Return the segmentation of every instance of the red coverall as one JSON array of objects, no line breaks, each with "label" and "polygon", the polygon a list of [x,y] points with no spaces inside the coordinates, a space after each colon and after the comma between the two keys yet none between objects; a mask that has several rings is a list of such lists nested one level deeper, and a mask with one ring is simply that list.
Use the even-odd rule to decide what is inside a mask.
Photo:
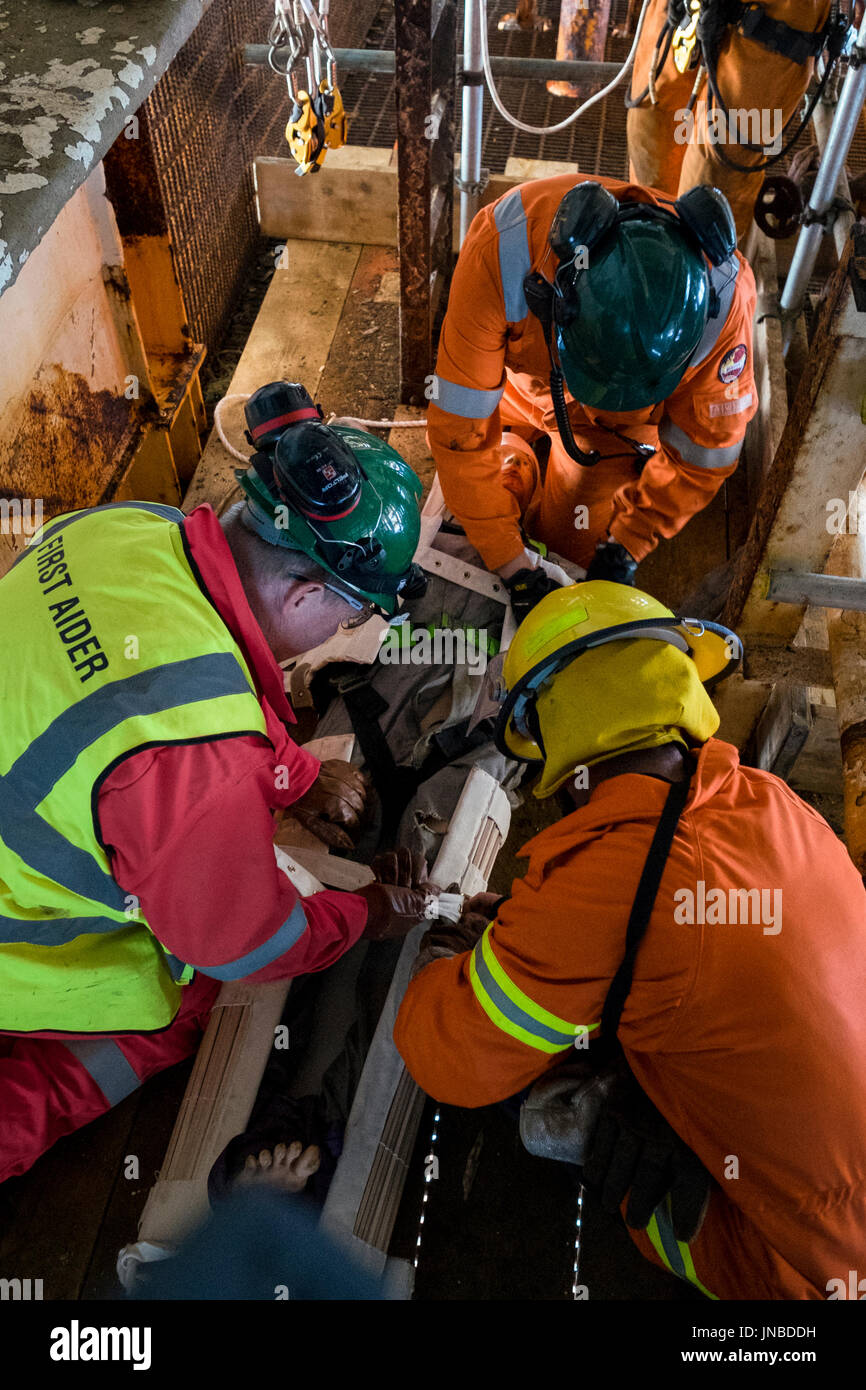
[{"label": "red coverall", "polygon": [[[250,735],[147,749],[126,759],[106,777],[97,799],[101,835],[110,852],[114,877],[126,893],[134,894],[162,943],[181,960],[196,963],[197,975],[183,991],[181,1010],[169,1027],[151,1034],[130,1033],[113,1038],[63,1034],[0,1035],[0,1181],[26,1171],[55,1141],[104,1113],[150,1076],[194,1053],[223,979],[273,980],[321,970],[336,961],[360,936],[368,919],[365,900],[347,892],[323,891],[303,900],[308,928],[289,950],[260,969],[245,969],[245,958],[263,950],[299,901],[297,891],[275,863],[272,812],[299,799],[315,781],[320,762],[294,744],[285,726],[296,721],[284,693],[283,677],[246,600],[230,550],[213,509],[204,504],[186,519],[186,536],[208,592],[254,676],[271,743]],[[286,766],[289,777],[275,780],[274,767]]]},{"label": "red coverall", "polygon": [[[719,156],[721,147],[739,164],[752,165],[764,159],[761,149],[751,152],[739,143],[728,144],[731,133],[727,116],[723,128],[708,127],[707,114],[711,101],[705,74],[696,95],[695,118],[691,130],[675,113],[685,111],[695,85],[696,68],[680,75],[669,52],[654,78],[655,105],[647,94],[639,106],[629,109],[627,123],[631,178],[677,195],[700,183],[714,184],[724,192],[732,205],[740,238],[748,231],[765,174],[744,172],[728,167]],[[795,112],[807,88],[814,65],[811,58],[800,65],[730,28],[722,41],[717,68],[717,82],[721,96],[730,110],[761,112],[769,147]],[[647,87],[654,49],[667,17],[667,0],[650,0],[636,54],[630,96],[637,99]],[[818,32],[829,14],[830,0],[763,0],[761,7],[769,18],[803,31]],[[749,123],[746,138],[754,144],[755,128]],[[784,159],[773,169],[784,172]]]},{"label": "red coverall", "polygon": [[[718,1298],[826,1298],[828,1281],[866,1268],[866,892],[853,864],[825,821],[771,774],[740,766],[734,747],[712,739],[703,747],[636,967],[619,1032],[630,1066],[643,1089],[716,1180],[704,1225],[689,1248],[697,1281]],[[536,836],[522,851],[530,865],[487,933],[496,965],[530,1008],[536,1006],[573,1025],[596,1026],[608,988],[622,957],[630,908],[669,787],[659,779],[631,774],[613,778],[597,786],[587,804]],[[571,1049],[550,1054],[504,1030],[481,1004],[486,995],[469,968],[477,950],[430,963],[411,981],[396,1022],[394,1038],[415,1081],[440,1102],[473,1108],[511,1096],[569,1056]],[[769,889],[766,903],[781,905],[777,926],[741,910],[701,908],[702,895],[714,889]],[[682,920],[682,889],[692,892],[692,924]],[[642,1252],[657,1258],[647,1234],[633,1234]]]},{"label": "red coverall", "polygon": [[[514,561],[524,548],[518,523],[523,512],[528,535],[586,568],[606,530],[640,562],[662,538],[675,536],[692,516],[707,505],[736,466],[746,425],[758,407],[750,357],[755,296],[753,272],[738,253],[733,265],[713,272],[722,302],[678,387],[666,401],[639,412],[603,413],[573,402],[568,407],[578,445],[604,455],[597,465],[587,469],[572,461],[558,439],[549,387],[549,358],[540,322],[529,314],[522,286],[525,275],[536,269],[551,281],[558,262],[547,244],[552,219],[566,191],[587,176],[566,175],[522,184],[479,212],[458,258],[442,329],[428,418],[428,435],[445,499],[490,570]],[[543,488],[529,501],[520,478],[502,471],[501,433],[511,427],[529,439],[548,432],[553,440]],[[598,178],[616,197],[659,204],[665,195],[613,179]],[[639,473],[633,449],[611,430],[658,449]],[[588,520],[575,509],[588,507]]]}]

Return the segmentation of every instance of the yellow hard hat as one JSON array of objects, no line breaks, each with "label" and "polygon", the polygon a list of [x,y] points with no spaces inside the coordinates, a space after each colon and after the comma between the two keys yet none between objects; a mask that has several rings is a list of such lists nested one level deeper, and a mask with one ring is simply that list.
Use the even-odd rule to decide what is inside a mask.
[{"label": "yellow hard hat", "polygon": [[505,756],[528,762],[544,761],[535,706],[541,691],[550,689],[558,674],[589,650],[616,641],[643,639],[666,643],[693,659],[700,682],[712,685],[735,669],[743,653],[740,637],[720,624],[679,617],[649,594],[626,585],[598,580],[558,588],[544,597],[521,623],[505,656],[502,673],[503,705],[495,730],[496,745]]}]

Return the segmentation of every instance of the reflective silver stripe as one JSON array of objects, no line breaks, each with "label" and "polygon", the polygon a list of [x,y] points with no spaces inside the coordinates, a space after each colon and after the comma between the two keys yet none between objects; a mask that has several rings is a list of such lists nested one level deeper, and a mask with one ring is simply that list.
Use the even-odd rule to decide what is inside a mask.
[{"label": "reflective silver stripe", "polygon": [[106,917],[69,917],[33,920],[12,918],[0,915],[0,944],[19,943],[23,942],[38,946],[58,946],[66,944],[80,935],[102,933],[122,929],[125,924]]},{"label": "reflective silver stripe", "polygon": [[[118,911],[124,911],[125,895],[111,875],[104,872],[94,857],[87,851],[73,845],[29,806],[14,787],[4,787],[0,778],[0,841],[36,873],[61,885],[80,896]],[[105,929],[116,930],[119,924],[112,922]],[[61,933],[63,919],[57,919]]]},{"label": "reflective silver stripe", "polygon": [[710,470],[727,467],[736,461],[742,449],[742,440],[730,446],[715,448],[705,448],[695,443],[674,422],[664,418],[659,429],[659,438],[661,443],[674,447],[685,463]]},{"label": "reflective silver stripe", "polygon": [[445,412],[464,418],[475,419],[487,419],[492,416],[498,405],[504,391],[504,386],[491,390],[475,389],[453,383],[444,378],[436,376],[432,403]]},{"label": "reflective silver stripe", "polygon": [[480,983],[489,999],[509,1021],[533,1035],[562,1049],[571,1047],[575,1044],[576,1028],[567,1033],[549,1026],[533,1016],[509,997],[494,978],[484,958],[481,938],[474,947],[474,963]]},{"label": "reflective silver stripe", "polygon": [[672,1220],[669,1210],[669,1199],[665,1198],[661,1204],[656,1208],[654,1213],[660,1241],[673,1273],[682,1279],[688,1280],[688,1275],[680,1249],[673,1231]]},{"label": "reflective silver stripe", "polygon": [[499,234],[499,258],[506,319],[509,323],[518,323],[526,317],[529,311],[522,282],[531,269],[526,216],[519,188],[515,188],[495,205],[494,218]]},{"label": "reflective silver stripe", "polygon": [[128,509],[146,511],[179,525],[185,520],[184,513],[178,509],[169,505],[150,502],[131,501],[127,502],[104,504],[98,507],[81,510],[58,522],[52,523],[38,531],[30,541],[24,551],[18,556],[13,565],[20,563],[27,555],[37,550],[43,543],[79,520],[99,512],[117,509]]},{"label": "reflective silver stripe", "polygon": [[265,943],[251,952],[223,966],[194,966],[198,971],[210,977],[225,981],[243,978],[254,973],[278,958],[292,947],[307,928],[307,920],[302,905],[298,903],[276,933]]},{"label": "reflective silver stripe", "polygon": [[740,264],[736,256],[732,260],[711,268],[710,279],[712,285],[719,297],[720,307],[717,317],[708,319],[703,335],[687,365],[687,371],[703,362],[713,349],[726,323],[734,296]]},{"label": "reflective silver stripe", "polygon": [[118,1104],[141,1085],[141,1081],[116,1042],[103,1039],[71,1040],[63,1044],[78,1060],[101,1090],[110,1106]]},{"label": "reflective silver stripe", "polygon": [[[85,748],[127,719],[207,699],[246,692],[251,689],[236,658],[230,653],[216,653],[167,664],[107,684],[63,712],[26,748],[0,782],[0,840],[31,869],[81,896],[122,912],[126,900],[123,891],[89,852],[72,844],[37,813],[37,806]],[[41,944],[55,944],[72,939],[62,918],[44,925],[56,934],[48,940],[44,929],[40,932]],[[117,923],[107,923],[103,930],[116,930]]]},{"label": "reflective silver stripe", "polygon": [[218,652],[168,663],[107,683],[63,711],[30,744],[5,774],[3,781],[9,783],[35,807],[48,795],[54,785],[74,764],[82,752],[127,719],[145,717],[178,707],[236,694],[251,693],[251,687],[236,657],[231,652]]}]

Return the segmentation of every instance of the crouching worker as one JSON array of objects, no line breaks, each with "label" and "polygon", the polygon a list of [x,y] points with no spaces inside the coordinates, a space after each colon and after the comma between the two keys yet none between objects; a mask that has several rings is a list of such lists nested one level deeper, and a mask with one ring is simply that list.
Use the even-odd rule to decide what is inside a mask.
[{"label": "crouching worker", "polygon": [[599,580],[548,594],[521,625],[506,657],[499,737],[515,756],[543,765],[536,796],[559,795],[564,816],[523,848],[530,865],[471,949],[458,937],[449,949],[440,932],[409,986],[394,1029],[397,1044],[415,1080],[438,1101],[471,1108],[496,1102],[620,1042],[640,1104],[616,1094],[602,1113],[606,1134],[587,1165],[605,1190],[605,1159],[615,1180],[617,1124],[634,1151],[648,1143],[667,1179],[684,1172],[684,1154],[707,1173],[704,1197],[677,1223],[669,1195],[641,1213],[625,1205],[634,1240],[646,1255],[714,1298],[825,1299],[835,1279],[866,1265],[866,896],[860,877],[830,827],[775,776],[740,765],[735,748],[712,737],[720,722],[703,683],[722,676],[739,654],[738,638],[717,627],[677,619],[649,595]]},{"label": "crouching worker", "polygon": [[412,558],[419,532],[419,481],[395,451],[359,430],[326,428],[303,387],[277,382],[252,396],[246,414],[255,455],[241,482],[247,498],[219,520],[207,505],[186,516],[169,506],[133,501],[68,513],[50,522],[0,583],[0,634],[3,717],[0,744],[0,1181],[26,1170],[55,1140],[102,1114],[153,1074],[194,1052],[222,980],[285,978],[326,968],[362,936],[402,935],[423,915],[424,897],[375,884],[355,894],[324,891],[302,900],[276,864],[273,848],[274,812],[289,805],[332,837],[356,832],[366,790],[358,770],[337,761],[321,764],[293,742],[280,662],[319,644],[345,623],[396,610],[399,594],[419,582]]}]

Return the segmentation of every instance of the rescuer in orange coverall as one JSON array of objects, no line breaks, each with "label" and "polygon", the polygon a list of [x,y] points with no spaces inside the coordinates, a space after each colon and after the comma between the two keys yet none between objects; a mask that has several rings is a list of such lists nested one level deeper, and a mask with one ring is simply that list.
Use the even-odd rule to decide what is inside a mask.
[{"label": "rescuer in orange coverall", "polygon": [[[699,183],[713,184],[727,194],[741,239],[747,233],[765,173],[749,170],[779,152],[798,126],[798,110],[823,43],[821,36],[830,11],[830,0],[767,0],[760,5],[727,6],[734,22],[721,22],[716,43],[711,45],[710,59],[721,104],[714,99],[705,64],[695,93],[700,47],[691,50],[692,65],[680,73],[675,63],[676,30],[688,7],[665,0],[650,0],[635,58],[627,123],[631,179],[677,194]],[[703,9],[709,19],[713,7],[704,0]],[[692,116],[685,115],[694,91]],[[676,22],[668,21],[673,9]]]},{"label": "rescuer in orange coverall", "polygon": [[[540,541],[589,571],[589,577],[633,582],[637,562],[707,505],[736,466],[747,422],[758,409],[750,354],[755,288],[751,269],[734,249],[735,233],[725,198],[707,187],[691,191],[676,214],[662,194],[615,180],[565,175],[522,184],[477,214],[459,256],[442,330],[428,416],[428,436],[446,501],[487,565],[508,582],[539,564],[526,539]],[[579,448],[577,461],[562,439],[551,392],[554,353],[571,397],[563,401]],[[556,303],[550,352],[543,322],[530,308],[524,282],[529,275]],[[550,456],[541,465],[525,441],[542,441],[550,436]]]},{"label": "rescuer in orange coverall", "polygon": [[[827,823],[773,775],[740,765],[735,748],[712,737],[719,718],[701,681],[725,668],[724,631],[677,620],[650,596],[610,583],[585,583],[558,590],[543,598],[514,636],[503,674],[509,694],[499,732],[511,753],[544,762],[536,797],[562,792],[570,811],[523,847],[529,866],[471,951],[460,937],[424,946],[396,1022],[394,1038],[412,1076],[436,1101],[468,1108],[513,1096],[566,1061],[593,1057],[604,1000],[624,954],[626,931],[649,846],[674,783],[692,780],[640,945],[617,1036],[636,1082],[712,1179],[703,1223],[689,1242],[676,1239],[666,1203],[655,1207],[644,1231],[631,1233],[644,1254],[716,1298],[825,1298],[866,1264],[866,896],[857,871]],[[619,638],[581,651],[581,638],[609,637],[621,627]]]}]

